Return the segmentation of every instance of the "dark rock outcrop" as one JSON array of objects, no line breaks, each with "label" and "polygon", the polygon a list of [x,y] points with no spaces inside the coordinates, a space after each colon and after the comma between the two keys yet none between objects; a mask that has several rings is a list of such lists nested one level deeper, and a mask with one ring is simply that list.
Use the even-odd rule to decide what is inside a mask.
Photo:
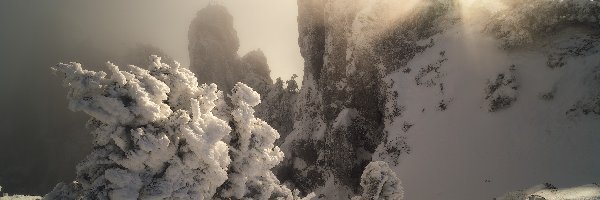
[{"label": "dark rock outcrop", "polygon": [[241,79],[242,73],[241,74],[242,63],[237,53],[239,46],[239,41],[236,31],[233,26],[233,18],[226,9],[225,7],[217,5],[209,5],[198,12],[196,17],[191,23],[188,34],[189,42],[188,46],[191,69],[197,76],[200,83],[215,83],[224,91],[230,91],[235,83]]},{"label": "dark rock outcrop", "polygon": [[216,83],[219,87],[225,91],[230,91],[237,82],[243,82],[247,84],[258,91],[262,96],[266,95],[269,86],[273,84],[270,74],[270,70],[267,63],[267,59],[260,49],[252,51],[242,57],[237,54],[240,46],[237,32],[233,26],[233,18],[226,8],[220,5],[209,5],[198,12],[196,18],[192,21],[189,31],[189,46],[190,68],[198,77],[199,83]]}]

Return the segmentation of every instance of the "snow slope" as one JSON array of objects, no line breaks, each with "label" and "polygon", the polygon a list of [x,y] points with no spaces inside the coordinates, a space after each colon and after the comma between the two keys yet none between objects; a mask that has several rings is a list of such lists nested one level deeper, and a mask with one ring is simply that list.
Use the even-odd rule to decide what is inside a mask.
[{"label": "snow slope", "polygon": [[532,199],[559,200],[596,200],[600,199],[600,188],[597,184],[592,184],[580,186],[569,188],[563,188],[559,189],[552,186],[548,184],[543,184],[541,185],[537,185],[527,189],[514,192],[510,192],[500,197],[496,198],[498,200],[519,200],[527,198]]},{"label": "snow slope", "polygon": [[0,197],[0,200],[39,200],[43,198],[39,196],[18,195],[12,195],[8,196]]},{"label": "snow slope", "polygon": [[[488,199],[509,190],[513,190],[542,182],[551,182],[563,187],[595,182],[600,176],[600,160],[595,159],[600,151],[600,125],[597,115],[574,114],[569,112],[580,100],[589,98],[599,86],[597,77],[600,66],[599,47],[595,46],[583,55],[565,58],[565,65],[554,70],[547,65],[549,54],[564,50],[566,45],[579,44],[590,32],[571,27],[527,48],[507,50],[500,48],[500,42],[481,32],[478,26],[465,26],[459,24],[433,37],[434,45],[412,59],[406,66],[413,70],[410,74],[398,71],[387,76],[388,81],[396,82],[393,87],[400,95],[398,103],[405,107],[405,112],[386,128],[392,133],[389,137],[400,137],[405,124],[412,124],[407,133],[408,143],[411,147],[411,154],[403,158],[395,169],[404,184],[407,199]],[[517,83],[516,100],[505,108],[494,112],[489,112],[489,103],[485,99],[486,84],[502,73],[506,74],[514,64]],[[423,77],[436,83],[433,87],[418,85],[415,79],[421,69],[445,59],[439,66],[438,74],[429,74]]]}]

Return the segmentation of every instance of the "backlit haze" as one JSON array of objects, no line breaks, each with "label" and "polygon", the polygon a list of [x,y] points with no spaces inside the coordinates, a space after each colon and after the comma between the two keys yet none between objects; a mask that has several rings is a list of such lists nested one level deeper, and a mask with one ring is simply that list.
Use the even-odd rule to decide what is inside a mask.
[{"label": "backlit haze", "polygon": [[[104,62],[116,59],[138,44],[151,45],[159,48],[185,66],[189,66],[188,43],[188,28],[197,11],[209,4],[206,0],[167,1],[155,0],[115,0],[93,1],[67,0],[46,1],[28,0],[6,0],[0,2],[0,55],[4,72],[0,74],[0,85],[3,85],[0,109],[2,113],[0,139],[0,183],[3,192],[22,194],[46,194],[57,182],[74,180],[75,165],[89,152],[91,138],[84,126],[88,118],[85,114],[72,112],[67,109],[66,92],[57,76],[52,75],[50,67],[59,62],[80,62],[87,68],[104,69]],[[218,3],[226,6],[233,16],[240,41],[240,56],[254,49],[262,49],[267,57],[273,79],[280,77],[288,80],[294,73],[302,76],[303,63],[297,42],[297,10],[296,1],[288,0],[223,0]],[[71,152],[81,152],[77,156]]]}]

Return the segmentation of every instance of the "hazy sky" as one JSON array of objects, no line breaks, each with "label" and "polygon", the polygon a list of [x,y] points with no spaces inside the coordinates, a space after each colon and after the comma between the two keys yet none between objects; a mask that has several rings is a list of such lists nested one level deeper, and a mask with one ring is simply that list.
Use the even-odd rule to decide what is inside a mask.
[{"label": "hazy sky", "polygon": [[[188,41],[188,28],[197,11],[207,5],[207,0],[185,1],[168,1],[150,0],[120,1],[110,0],[108,1],[70,1],[64,5],[69,8],[63,15],[57,24],[71,25],[70,29],[80,37],[102,45],[111,44],[116,42],[127,43],[135,42],[152,44],[160,48],[180,62],[185,65],[189,64],[187,45]],[[221,0],[220,3],[226,6],[234,17],[234,23],[240,39],[240,55],[258,48],[262,49],[266,55],[274,78],[279,77],[288,78],[294,73],[302,76],[303,61],[300,55],[297,40],[298,36],[297,27],[297,6],[295,0]]]},{"label": "hazy sky", "polygon": [[[267,56],[272,72],[272,77],[281,77],[287,79],[294,73],[302,77],[303,73],[303,62],[297,41],[298,36],[297,25],[297,7],[296,0],[230,0],[223,3],[227,6],[234,17],[234,23],[238,32],[241,44],[240,51],[242,55],[249,51],[257,48],[261,48]],[[301,81],[301,78],[296,81]]]},{"label": "hazy sky", "polygon": [[[176,1],[154,0],[104,0],[100,1],[86,0],[56,0],[50,1],[28,0],[1,0],[0,5],[0,61],[2,71],[0,75],[0,140],[0,184],[4,193],[45,194],[59,181],[72,181],[75,174],[75,166],[89,152],[91,138],[84,127],[88,117],[82,113],[75,113],[68,110],[66,98],[67,89],[61,87],[61,77],[52,75],[50,67],[59,62],[79,61],[86,66],[93,65],[103,67],[103,62],[115,59],[137,43],[155,45],[183,64],[188,66],[188,28],[197,11],[206,6],[208,2],[204,0],[180,0]],[[294,73],[302,76],[302,61],[297,43],[296,0],[222,0],[233,16],[241,45],[239,54],[243,55],[250,50],[261,48],[265,53],[271,68],[272,76],[287,79]]]}]

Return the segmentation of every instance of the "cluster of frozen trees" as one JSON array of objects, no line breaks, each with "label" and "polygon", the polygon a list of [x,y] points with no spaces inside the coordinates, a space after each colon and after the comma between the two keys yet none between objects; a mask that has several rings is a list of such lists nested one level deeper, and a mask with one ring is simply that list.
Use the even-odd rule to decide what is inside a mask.
[{"label": "cluster of frozen trees", "polygon": [[[302,198],[297,190],[292,190],[280,183],[271,170],[282,160],[284,155],[274,143],[280,135],[270,125],[254,116],[254,107],[261,102],[259,94],[243,83],[237,83],[229,96],[231,105],[225,102],[223,94],[215,84],[198,85],[197,80],[192,72],[176,63],[172,66],[162,63],[160,57],[152,56],[152,64],[146,69],[131,65],[122,69],[111,63],[107,64],[109,73],[84,70],[79,63],[58,64],[52,69],[65,75],[64,85],[68,88],[69,107],[74,111],[82,111],[92,117],[88,124],[94,138],[92,153],[76,167],[78,176],[73,183],[59,183],[52,192],[45,196],[46,199],[291,199],[308,199],[314,197],[312,193]],[[364,199],[396,199],[402,195],[399,181],[386,164],[378,162],[367,167],[361,185],[365,188]]]}]

